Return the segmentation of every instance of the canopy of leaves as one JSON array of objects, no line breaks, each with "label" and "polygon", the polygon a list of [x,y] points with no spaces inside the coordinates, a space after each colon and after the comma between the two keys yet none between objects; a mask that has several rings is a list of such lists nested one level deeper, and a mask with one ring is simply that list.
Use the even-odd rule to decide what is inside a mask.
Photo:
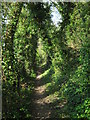
[{"label": "canopy of leaves", "polygon": [[[32,96],[35,84],[36,74],[37,76],[38,67],[42,66],[43,67],[45,63],[48,70],[49,69],[51,73],[48,72],[45,81],[49,80],[47,87],[47,93],[52,94],[58,91],[59,100],[61,101],[65,100],[66,102],[60,113],[57,108],[56,110],[57,116],[62,119],[64,114],[70,118],[90,118],[90,111],[89,107],[90,103],[89,89],[90,85],[89,78],[89,54],[90,50],[89,48],[90,44],[89,39],[89,26],[90,22],[89,20],[90,16],[90,11],[89,7],[90,3],[57,3],[53,2],[49,3],[18,3],[17,2],[13,3],[2,3],[2,61],[2,77],[3,83],[2,81],[3,101],[3,118],[7,119],[8,118],[14,118],[18,119],[25,118],[32,118],[32,109],[31,111],[32,105]],[[58,26],[55,26],[51,19],[51,11],[50,7],[53,6],[57,8],[62,17],[62,22],[59,23]],[[58,106],[54,103],[55,107]]]}]

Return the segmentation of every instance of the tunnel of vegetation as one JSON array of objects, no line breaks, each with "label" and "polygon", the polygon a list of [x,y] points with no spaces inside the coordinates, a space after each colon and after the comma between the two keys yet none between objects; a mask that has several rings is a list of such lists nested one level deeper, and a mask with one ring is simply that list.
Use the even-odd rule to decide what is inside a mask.
[{"label": "tunnel of vegetation", "polygon": [[[90,111],[89,107],[90,103],[89,88],[89,54],[90,50],[89,45],[90,47],[89,36],[89,26],[90,22],[89,20],[90,16],[90,11],[89,7],[90,3],[57,3],[53,2],[49,3],[19,3],[2,3],[2,10],[1,8],[2,14],[2,81],[3,105],[2,103],[3,118],[32,118],[32,99],[35,81],[37,74],[38,68],[44,68],[45,71],[46,69],[45,83],[47,83],[47,88],[46,92],[49,94],[58,94],[59,98],[59,101],[66,101],[60,112],[58,112],[58,105],[55,100],[52,104],[57,107],[56,112],[59,118],[64,118],[63,113],[65,113],[67,117],[74,118],[90,118]],[[51,6],[54,6],[62,16],[62,22],[59,22],[57,26],[55,26],[51,19]]]}]

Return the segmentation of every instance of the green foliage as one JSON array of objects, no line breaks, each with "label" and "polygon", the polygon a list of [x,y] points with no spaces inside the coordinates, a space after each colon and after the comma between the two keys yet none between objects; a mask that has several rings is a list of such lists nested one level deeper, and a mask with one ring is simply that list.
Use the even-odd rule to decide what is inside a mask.
[{"label": "green foliage", "polygon": [[[5,37],[3,37],[3,63],[2,61],[3,69],[3,102],[4,100],[3,109],[3,118],[26,118],[30,118],[31,116],[31,112],[29,108],[28,107],[31,103],[30,99],[31,97],[34,82],[33,78],[34,80],[36,76],[35,65],[35,60],[37,44],[36,37],[37,39],[36,32],[36,26],[33,21],[31,24],[31,21],[32,17],[28,14],[26,13],[31,12],[27,9],[27,5],[26,4],[18,3],[13,3],[9,5],[8,5],[9,3],[5,6],[6,8],[9,6],[9,11],[7,15],[5,13],[8,11],[3,12],[7,18],[8,23],[5,23],[5,27],[4,25],[3,28],[2,35],[3,33]],[[21,99],[23,102],[20,104]],[[6,29],[7,31],[4,30]],[[32,30],[33,28],[33,32]],[[8,34],[7,32],[8,30]],[[27,86],[26,84],[27,82]],[[22,115],[23,113],[23,117]]]},{"label": "green foliage", "polygon": [[[50,15],[51,14],[50,5],[47,3],[2,3],[2,23],[3,21],[2,30],[2,38],[3,36],[2,45],[2,52],[3,50],[2,58],[3,56],[2,62],[3,76],[2,74],[3,82],[3,118],[14,118],[18,119],[23,117],[24,118],[32,118],[31,109],[32,105],[31,107],[32,101],[29,99],[32,98],[32,92],[34,88],[34,84],[38,67],[42,67],[44,72],[41,77],[42,80],[42,77],[47,87],[46,93],[51,94],[58,93],[59,101],[62,107],[61,112],[57,110],[57,114],[59,117],[82,118],[90,118],[90,113],[89,106],[90,102],[89,89],[90,82],[89,84],[89,54],[90,50],[89,48],[90,44],[89,39],[89,13],[90,15],[89,7],[89,3],[57,3],[52,2],[51,5],[53,4],[58,10],[62,16],[62,23],[59,23],[57,27],[53,25]],[[56,100],[51,104],[54,104],[57,109],[59,105],[55,105]],[[6,23],[5,18],[7,21]]]},{"label": "green foliage", "polygon": [[[89,28],[89,20],[88,22],[89,16],[89,7],[88,3],[81,3],[79,4],[73,4],[72,3],[71,8],[68,9],[68,4],[63,5],[63,7],[60,3],[60,5],[63,9],[62,8],[63,13],[65,12],[67,13],[63,14],[63,23],[61,23],[61,27],[57,29],[51,28],[55,31],[53,32],[55,33],[51,32],[52,40],[52,48],[53,56],[50,54],[49,54],[52,58],[52,67],[54,71],[54,73],[52,73],[52,77],[50,76],[51,82],[52,83],[48,84],[48,90],[46,90],[50,93],[54,93],[55,91],[59,91],[60,97],[60,99],[63,99],[63,96],[67,101],[67,105],[63,108],[66,114],[69,108],[69,112],[68,115],[72,118],[80,118],[84,117],[85,118],[89,118],[89,109],[85,106],[89,106],[89,103],[85,104],[85,101],[90,101],[89,98],[89,58],[89,52],[90,52],[88,48],[89,44],[89,32],[88,34]],[[43,46],[50,51],[48,48],[49,48],[47,43],[46,46],[47,47]],[[72,10],[72,6],[74,7],[73,12]],[[83,12],[84,10],[85,8],[85,12]],[[62,30],[63,28],[63,32]]]}]

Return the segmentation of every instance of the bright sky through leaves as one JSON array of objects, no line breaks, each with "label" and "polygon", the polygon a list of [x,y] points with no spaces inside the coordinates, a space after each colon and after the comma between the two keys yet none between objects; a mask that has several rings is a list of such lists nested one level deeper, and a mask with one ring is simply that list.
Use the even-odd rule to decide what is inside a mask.
[{"label": "bright sky through leaves", "polygon": [[51,14],[51,18],[54,24],[54,25],[58,26],[58,23],[63,21],[62,20],[62,19],[60,14],[57,9],[58,8],[56,8],[52,6],[51,8],[52,12]]}]

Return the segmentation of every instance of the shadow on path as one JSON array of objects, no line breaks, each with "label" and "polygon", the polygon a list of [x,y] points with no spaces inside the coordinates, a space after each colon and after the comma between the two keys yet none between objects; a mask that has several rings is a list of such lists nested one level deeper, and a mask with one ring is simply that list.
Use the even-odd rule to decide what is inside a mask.
[{"label": "shadow on path", "polygon": [[46,87],[47,86],[43,85],[43,82],[41,78],[40,77],[40,76],[42,72],[41,68],[39,68],[39,71],[38,69],[36,80],[34,93],[33,98],[33,107],[34,105],[33,110],[33,118],[35,119],[39,118],[40,120],[48,118],[52,117],[51,116],[51,110],[48,99],[47,98],[48,95],[45,93],[46,89]]},{"label": "shadow on path", "polygon": [[33,100],[32,98],[33,103],[32,108],[32,118],[33,120],[37,119],[42,120],[47,119],[47,118],[56,120],[56,119],[60,118],[64,117],[62,118],[67,118],[69,117],[65,111],[63,111],[63,107],[65,107],[67,103],[67,101],[65,99],[61,100],[59,100],[59,98],[58,94],[52,94],[47,92],[47,83],[48,85],[51,81],[50,77],[52,76],[50,76],[52,73],[52,71],[50,71],[49,67],[47,71],[47,68],[44,73],[44,70],[43,72],[41,66],[37,72],[37,75],[35,83],[35,87],[33,95]]}]

